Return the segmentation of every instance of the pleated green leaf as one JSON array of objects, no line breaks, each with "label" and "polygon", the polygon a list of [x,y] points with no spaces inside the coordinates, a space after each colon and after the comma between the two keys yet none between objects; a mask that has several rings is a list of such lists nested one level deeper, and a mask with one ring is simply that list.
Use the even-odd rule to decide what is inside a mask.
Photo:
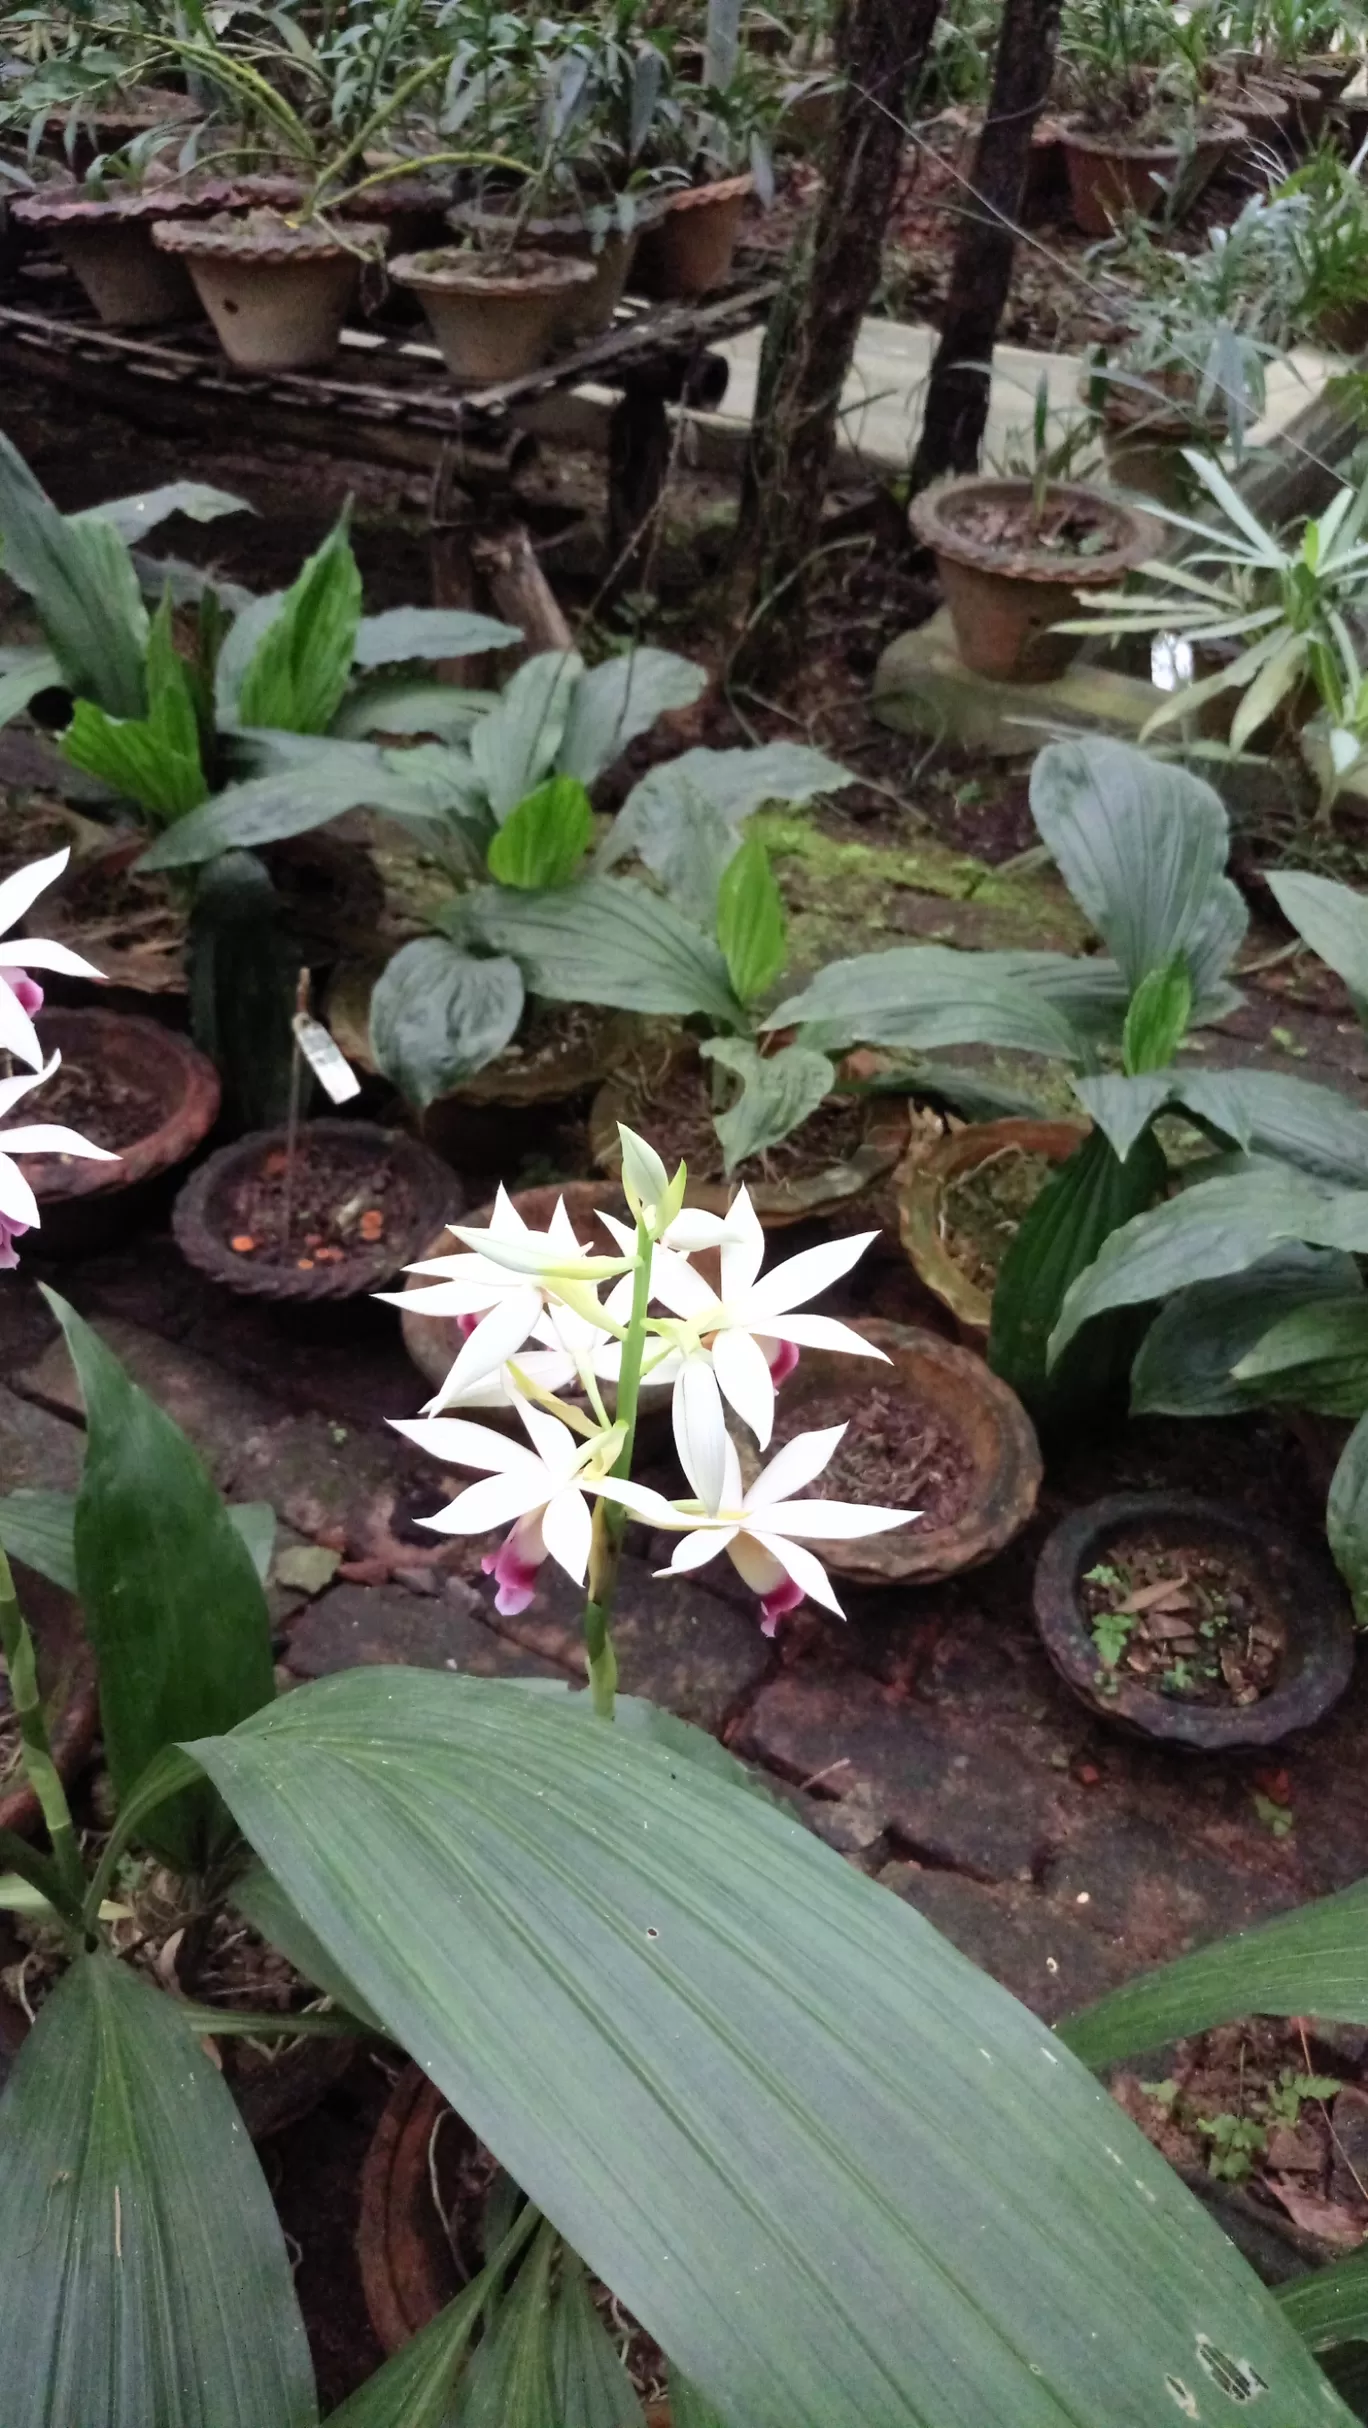
[{"label": "pleated green leaf", "polygon": [[552,2301],[550,2329],[555,2428],[644,2428],[644,2414],[621,2357],[592,2298],[584,2265],[576,2253],[562,2244]]},{"label": "pleated green leaf", "polygon": [[1368,2023],[1368,1880],[1340,1893],[1222,1940],[1137,1978],[1059,2025],[1058,2034],[1089,2066],[1102,2066],[1224,2022],[1254,2014],[1318,2016],[1330,2020]]},{"label": "pleated green leaf", "polygon": [[1368,2253],[1358,2253],[1329,2267],[1321,2268],[1282,2287],[1278,2295],[1284,2311],[1312,2350],[1319,2351],[1347,2343],[1368,2340]]},{"label": "pleated green leaf", "polygon": [[4,2428],[312,2428],[316,2413],[311,2366],[284,2241],[264,2179],[229,2092],[166,1995],[103,1954],[79,1958],[44,2006],[0,2102],[0,2349],[4,2356]]},{"label": "pleated green leaf", "polygon": [[4,433],[0,433],[0,555],[5,575],[29,596],[67,687],[98,702],[113,717],[140,717],[145,709],[144,653],[150,624],[127,545],[111,522],[62,517]]},{"label": "pleated green leaf", "polygon": [[512,955],[522,968],[529,992],[554,1001],[586,1002],[648,1014],[702,1014],[725,1028],[745,1028],[746,1016],[735,998],[719,948],[667,902],[633,881],[592,877],[550,892],[519,894],[503,888],[484,889],[469,898],[472,928],[492,951]]},{"label": "pleated green leaf", "polygon": [[543,2223],[508,2292],[487,2325],[485,2334],[461,2377],[452,2409],[452,2428],[568,2428],[557,2410],[552,2341],[551,2275],[557,2247],[554,2231]]},{"label": "pleated green leaf", "polygon": [[1241,1360],[1287,1312],[1329,1299],[1338,1299],[1362,1286],[1352,1259],[1337,1252],[1307,1249],[1294,1242],[1262,1260],[1245,1273],[1189,1287],[1172,1298],[1151,1325],[1132,1369],[1131,1406],[1133,1414],[1160,1413],[1191,1417],[1238,1413],[1255,1403],[1259,1395],[1233,1378]]},{"label": "pleated green leaf", "polygon": [[[989,1364],[1023,1399],[1040,1422],[1076,1419],[1084,1409],[1122,1392],[1136,1343],[1131,1322],[1124,1320],[1094,1326],[1072,1354],[1051,1368],[1046,1348],[1073,1283],[1088,1270],[1113,1233],[1158,1196],[1166,1180],[1164,1158],[1150,1130],[1133,1139],[1123,1162],[1099,1128],[1053,1173],[1028,1210],[1002,1259],[993,1296],[988,1351]],[[1142,1091],[1149,1082],[1142,1078],[1118,1083]]]},{"label": "pleated green leaf", "polygon": [[453,2391],[487,2292],[483,2277],[467,2288],[335,2411],[328,2415],[327,2428],[451,2428]]},{"label": "pleated green leaf", "polygon": [[1268,2388],[1267,2428],[1331,2427],[1346,2416],[1255,2277],[1114,2103],[1039,2023],[903,1903],[846,1864],[792,1819],[712,1769],[596,1720],[582,1699],[445,1674],[373,1669],[311,1684],[195,1751],[283,1890],[342,1970],[534,2201],[733,2428],[1143,2428],[1197,2412],[1205,2428],[1249,2428],[1248,2394]]}]

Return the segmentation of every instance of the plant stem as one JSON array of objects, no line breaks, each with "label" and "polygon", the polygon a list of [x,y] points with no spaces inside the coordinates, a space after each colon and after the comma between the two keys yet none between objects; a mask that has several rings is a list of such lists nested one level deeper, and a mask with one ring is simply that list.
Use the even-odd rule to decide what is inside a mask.
[{"label": "plant stem", "polygon": [[8,1559],[0,1547],[0,1644],[8,1669],[11,1700],[20,1731],[23,1768],[40,1806],[53,1851],[55,1885],[60,1888],[59,1908],[79,1925],[87,1884],[66,1795],[53,1759],[38,1686],[33,1640],[22,1616]]},{"label": "plant stem", "polygon": [[[595,1505],[589,1569],[589,1595],[584,1615],[588,1677],[595,1711],[601,1718],[613,1719],[617,1672],[609,1625],[627,1513],[621,1506],[600,1498]],[[630,1478],[635,1440],[638,1402],[650,1291],[653,1242],[640,1216],[636,1226],[636,1265],[631,1313],[622,1352],[616,1399],[616,1420],[625,1427],[623,1441],[612,1472],[615,1477]]]}]

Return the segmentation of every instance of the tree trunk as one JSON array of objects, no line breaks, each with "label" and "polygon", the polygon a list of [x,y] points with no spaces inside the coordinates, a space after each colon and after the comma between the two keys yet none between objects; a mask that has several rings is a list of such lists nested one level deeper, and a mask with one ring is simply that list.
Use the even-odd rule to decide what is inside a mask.
[{"label": "tree trunk", "polygon": [[822,157],[823,189],[817,213],[770,318],[763,346],[734,561],[742,606],[736,664],[771,674],[795,658],[802,644],[805,581],[814,552],[833,458],[842,390],[853,361],[860,325],[879,280],[884,235],[904,149],[904,98],[929,49],[941,0],[844,0],[834,34],[835,72],[844,79],[839,112]]},{"label": "tree trunk", "polygon": [[975,156],[968,210],[955,249],[940,336],[928,386],[923,427],[912,469],[912,489],[919,490],[946,472],[967,473],[976,469],[988,413],[991,359],[1011,279],[1017,230],[1030,160],[1031,136],[1051,82],[1061,0],[1005,0],[990,102]]}]

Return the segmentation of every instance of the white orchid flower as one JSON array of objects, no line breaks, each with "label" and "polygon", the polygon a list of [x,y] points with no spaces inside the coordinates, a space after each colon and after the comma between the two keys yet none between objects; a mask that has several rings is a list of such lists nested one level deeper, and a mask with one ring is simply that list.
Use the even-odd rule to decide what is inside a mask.
[{"label": "white orchid flower", "polygon": [[[30,1184],[13,1157],[52,1153],[98,1160],[119,1161],[119,1157],[61,1124],[33,1123],[0,1130],[0,1270],[12,1270],[18,1263],[12,1242],[40,1223],[39,1207]],[[60,1064],[60,1054],[54,1053],[48,1063],[35,1071],[0,1080],[0,1117],[7,1112],[27,1093],[51,1077]],[[0,985],[0,998],[8,992]]]},{"label": "white orchid flower", "polygon": [[[715,1507],[722,1489],[726,1434],[724,1398],[751,1429],[763,1450],[772,1435],[776,1387],[792,1370],[801,1347],[818,1348],[887,1361],[884,1353],[838,1319],[795,1311],[850,1270],[877,1232],[858,1234],[801,1252],[761,1277],[766,1237],[744,1186],[724,1218],[681,1214],[653,1255],[651,1295],[681,1321],[673,1409],[675,1439],[681,1460],[708,1507]],[[720,1288],[716,1293],[687,1260],[687,1254],[715,1244],[720,1248]],[[615,1238],[622,1238],[622,1226],[603,1216]],[[683,1253],[675,1240],[691,1243]]]},{"label": "white orchid flower", "polygon": [[482,1229],[448,1226],[468,1252],[420,1262],[406,1269],[413,1274],[439,1276],[431,1290],[376,1294],[409,1313],[460,1320],[468,1335],[438,1398],[444,1407],[463,1400],[469,1389],[494,1375],[528,1342],[550,1305],[563,1301],[590,1324],[599,1313],[592,1283],[624,1271],[623,1259],[594,1258],[577,1240],[562,1198],[558,1199],[546,1233],[530,1230],[501,1184],[488,1227]]},{"label": "white orchid flower", "polygon": [[532,1447],[483,1426],[450,1417],[392,1421],[398,1431],[441,1462],[483,1471],[482,1480],[466,1488],[448,1506],[420,1522],[438,1532],[460,1535],[483,1533],[513,1520],[512,1529],[497,1552],[487,1555],[481,1565],[497,1582],[496,1608],[503,1615],[516,1615],[532,1601],[539,1569],[548,1556],[555,1559],[578,1586],[585,1582],[593,1525],[585,1496],[616,1457],[622,1435],[613,1426],[582,1442],[552,1414],[522,1399],[516,1404]]},{"label": "white orchid flower", "polygon": [[[704,1501],[672,1503],[651,1489],[620,1480],[604,1480],[599,1491],[651,1525],[682,1533],[666,1573],[692,1572],[724,1550],[748,1587],[761,1597],[761,1631],[773,1636],[780,1620],[808,1597],[839,1616],[844,1615],[822,1563],[805,1545],[810,1542],[850,1540],[906,1524],[922,1513],[827,1500],[792,1498],[824,1470],[847,1428],[842,1425],[797,1436],[778,1452],[744,1492],[738,1456],[730,1437],[725,1438],[723,1487],[716,1508]],[[701,1480],[684,1462],[697,1492]]]},{"label": "white orchid flower", "polygon": [[[22,938],[0,943],[0,1051],[10,1052],[36,1072],[43,1073],[43,1050],[33,1025],[33,1016],[42,1006],[42,988],[27,975],[32,968],[98,979],[104,974],[64,944],[33,938]],[[70,853],[67,848],[14,872],[0,884],[0,938],[22,918],[38,895],[66,868]]]}]

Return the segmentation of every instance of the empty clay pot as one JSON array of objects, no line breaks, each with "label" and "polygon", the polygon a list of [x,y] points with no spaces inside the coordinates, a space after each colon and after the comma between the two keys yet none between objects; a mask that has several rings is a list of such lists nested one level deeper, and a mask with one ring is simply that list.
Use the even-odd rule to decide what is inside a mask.
[{"label": "empty clay pot", "polygon": [[1130,213],[1147,213],[1163,202],[1175,179],[1182,175],[1185,203],[1192,203],[1233,148],[1246,141],[1246,127],[1240,119],[1220,117],[1202,124],[1190,149],[1175,142],[1132,144],[1123,138],[1091,134],[1076,118],[1062,120],[1058,128],[1067,163],[1074,224],[1087,235],[1105,236]]},{"label": "empty clay pot", "polygon": [[975,475],[947,483],[914,499],[909,513],[914,532],[935,554],[938,574],[952,618],[959,654],[966,669],[998,681],[1041,682],[1059,676],[1077,652],[1080,637],[1052,629],[1078,614],[1078,591],[1110,587],[1160,549],[1160,527],[1124,500],[1082,485],[1052,483],[1045,504],[1072,504],[1100,515],[1116,535],[1096,555],[1065,555],[1029,541],[985,541],[967,526],[985,504],[1010,512],[1031,506],[1031,483]]},{"label": "empty clay pot", "polygon": [[513,251],[499,258],[453,247],[398,257],[389,267],[393,282],[418,294],[451,379],[465,386],[488,386],[521,377],[540,367],[552,350],[570,295],[587,295],[597,279],[593,262],[539,251]]},{"label": "empty clay pot", "polygon": [[294,226],[273,212],[257,211],[238,218],[223,212],[203,221],[158,221],[152,233],[160,251],[183,258],[228,360],[240,371],[259,373],[301,371],[330,362],[337,350],[344,321],[357,289],[362,260],[382,258],[387,235],[381,226],[349,220],[344,236],[313,222]]},{"label": "empty clay pot", "polygon": [[748,174],[704,186],[686,189],[668,196],[658,221],[644,231],[637,253],[632,283],[644,294],[665,299],[698,297],[724,283],[731,272],[745,205],[754,183]]}]

